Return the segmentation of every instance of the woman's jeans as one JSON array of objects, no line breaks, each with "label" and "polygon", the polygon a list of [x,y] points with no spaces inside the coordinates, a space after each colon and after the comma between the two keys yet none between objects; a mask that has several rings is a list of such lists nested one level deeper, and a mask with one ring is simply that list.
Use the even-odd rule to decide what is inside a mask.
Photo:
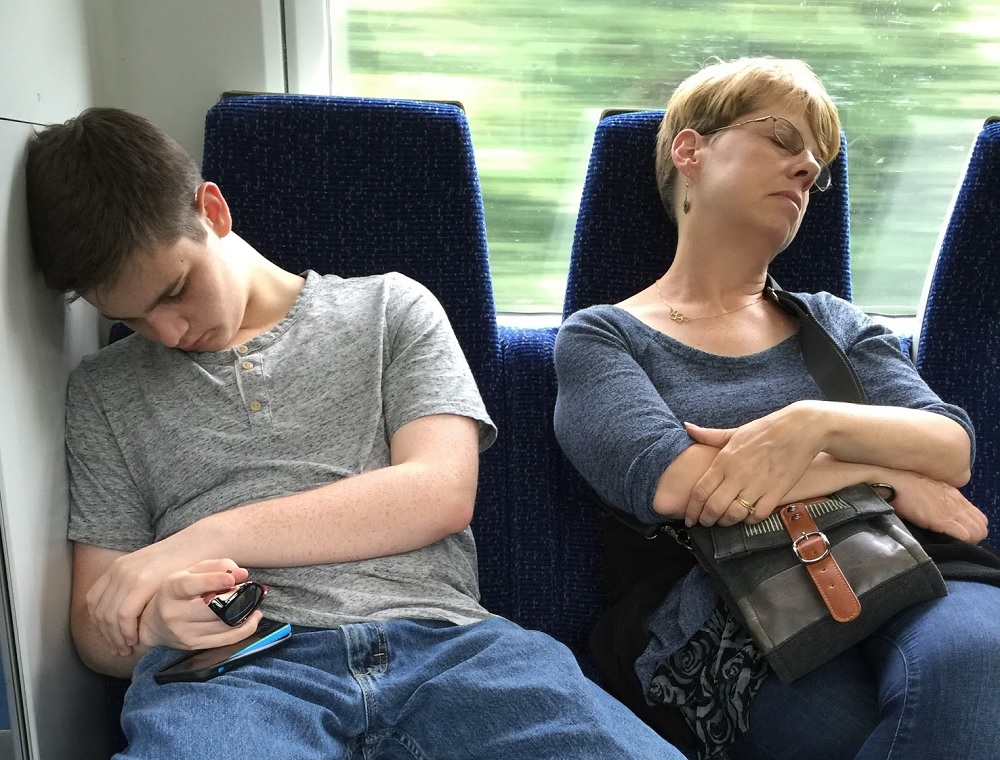
[{"label": "woman's jeans", "polygon": [[950,595],[904,610],[858,646],[786,687],[770,675],[752,702],[749,731],[729,749],[734,760],[780,759],[837,760],[997,760],[1000,756],[1000,588],[971,582],[947,581]]},{"label": "woman's jeans", "polygon": [[204,760],[256,758],[296,760],[372,759],[537,760],[549,758],[683,760],[683,756],[583,675],[569,650],[545,634],[527,631],[501,618],[463,626],[427,621],[398,621],[346,625],[334,630],[298,629],[290,640],[258,658],[208,682],[155,685],[151,674],[179,655],[176,651],[162,648],[151,651],[140,662],[125,701],[122,722],[130,747],[116,758]]}]

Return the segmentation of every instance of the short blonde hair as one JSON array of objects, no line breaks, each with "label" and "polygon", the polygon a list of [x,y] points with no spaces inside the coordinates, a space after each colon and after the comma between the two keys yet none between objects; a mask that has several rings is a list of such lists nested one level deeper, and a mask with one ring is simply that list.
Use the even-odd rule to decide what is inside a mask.
[{"label": "short blonde hair", "polygon": [[717,62],[690,76],[679,85],[669,100],[657,137],[655,156],[656,180],[661,199],[670,217],[676,221],[675,192],[677,170],[673,163],[671,153],[674,138],[684,129],[691,128],[701,134],[737,122],[740,118],[777,100],[787,100],[791,105],[802,108],[818,143],[820,155],[816,157],[828,165],[840,150],[840,122],[836,107],[818,77],[805,62],[795,59],[782,59],[766,56]]}]

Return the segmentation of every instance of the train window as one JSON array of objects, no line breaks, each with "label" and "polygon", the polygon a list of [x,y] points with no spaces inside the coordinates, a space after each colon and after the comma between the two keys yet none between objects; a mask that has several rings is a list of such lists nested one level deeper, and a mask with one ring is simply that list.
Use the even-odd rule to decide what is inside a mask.
[{"label": "train window", "polygon": [[970,147],[985,116],[996,110],[995,73],[1000,54],[1000,6],[967,0],[779,0],[765,3],[711,0],[580,0],[481,2],[477,0],[327,0],[334,55],[331,77],[335,93],[463,101],[470,121],[482,185],[498,309],[507,312],[560,312],[578,202],[597,116],[604,107],[662,108],[675,83],[712,58],[764,54],[804,58],[817,71],[838,103],[849,140],[855,301],[871,312],[892,315],[914,314],[929,263]]}]

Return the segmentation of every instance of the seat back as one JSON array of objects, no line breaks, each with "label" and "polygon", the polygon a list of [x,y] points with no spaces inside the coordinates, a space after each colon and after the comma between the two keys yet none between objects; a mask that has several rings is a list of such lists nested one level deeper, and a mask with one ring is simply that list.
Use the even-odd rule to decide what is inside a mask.
[{"label": "seat back", "polygon": [[207,112],[203,175],[220,186],[229,201],[235,230],[271,260],[294,273],[309,269],[348,277],[398,271],[424,283],[443,304],[485,396],[494,400],[499,368],[496,325],[481,195],[467,119],[458,105],[409,101],[291,95],[227,96]]},{"label": "seat back", "polygon": [[481,585],[488,608],[526,626],[546,632],[568,645],[589,675],[596,675],[588,656],[588,635],[603,604],[598,572],[601,560],[598,526],[583,506],[586,486],[562,452],[554,435],[553,416],[557,389],[553,359],[556,328],[519,328],[502,326],[501,339],[505,378],[507,499],[506,509],[489,521],[489,533],[484,535],[477,525],[477,541],[490,541],[489,565],[481,557]]},{"label": "seat back", "polygon": [[[662,109],[615,114],[604,117],[597,126],[577,222],[562,316],[598,303],[615,303],[648,286],[667,269],[677,244],[677,228],[664,210],[656,185],[654,162],[655,139],[663,113]],[[824,290],[850,300],[851,288],[846,140],[841,136],[841,151],[831,165],[833,185],[826,193],[814,193],[796,239],[773,262],[770,271],[785,290],[811,292]]]},{"label": "seat back", "polygon": [[[399,271],[428,287],[442,303],[467,358],[491,416],[503,430],[501,362],[480,187],[467,119],[460,105],[397,100],[291,95],[228,96],[207,112],[203,172],[206,179],[216,182],[229,200],[235,230],[270,259],[294,273],[309,269],[348,277]],[[502,471],[503,441],[499,441],[481,460],[477,520],[504,508],[505,482]]]},{"label": "seat back", "polygon": [[917,366],[924,379],[943,400],[961,406],[969,413],[976,430],[977,453],[972,479],[962,492],[991,518],[990,536],[995,545],[1000,545],[1000,413],[1000,361],[1000,226],[1000,122],[984,126],[973,148],[949,218],[929,284],[918,343]]}]

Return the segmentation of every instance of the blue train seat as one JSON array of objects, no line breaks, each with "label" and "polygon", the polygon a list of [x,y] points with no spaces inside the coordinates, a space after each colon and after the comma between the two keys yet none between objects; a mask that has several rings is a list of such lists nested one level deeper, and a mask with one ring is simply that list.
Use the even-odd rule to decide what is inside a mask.
[{"label": "blue train seat", "polygon": [[1000,123],[986,123],[976,139],[944,233],[926,297],[917,350],[917,367],[924,379],[945,400],[963,407],[969,414],[976,429],[977,451],[972,479],[962,492],[991,518],[990,537],[994,545],[1000,545],[1000,473],[996,467],[1000,457],[1000,305]]},{"label": "blue train seat", "polygon": [[425,284],[443,304],[485,396],[494,404],[499,380],[499,353],[482,202],[467,120],[459,106],[452,104],[292,95],[227,96],[207,112],[203,175],[220,186],[230,205],[236,232],[274,262],[295,273],[308,269],[350,277],[397,270]]},{"label": "blue train seat", "polygon": [[486,600],[486,584],[505,584],[504,595],[508,605],[489,608],[527,627],[542,630],[560,640],[574,652],[585,673],[594,678],[596,674],[587,652],[587,637],[602,606],[602,593],[597,579],[600,561],[596,526],[582,507],[586,494],[583,482],[562,452],[555,438],[552,420],[556,397],[553,351],[557,328],[516,328],[503,326],[501,332],[505,384],[506,464],[508,471],[506,518],[508,529],[506,540],[490,541],[491,536],[477,537],[481,553],[501,553],[510,571],[493,578],[481,578]]},{"label": "blue train seat", "polygon": [[[236,231],[264,254],[289,271],[308,269],[350,277],[392,271],[402,272],[427,286],[442,302],[471,367],[491,416],[502,430],[501,364],[481,194],[467,118],[459,105],[408,101],[288,95],[226,97],[210,110],[206,119],[203,175],[218,184],[229,201]],[[506,481],[502,465],[504,441],[500,440],[481,458],[476,533],[489,535],[495,522],[502,520]],[[483,567],[483,577],[493,577],[492,567]]]},{"label": "blue train seat", "polygon": [[[209,112],[206,122],[205,177],[217,182],[230,200],[236,230],[262,252],[293,272],[307,267],[349,276],[397,269],[424,283],[441,300],[468,358],[488,408],[500,431],[497,443],[481,457],[479,489],[473,526],[478,547],[482,602],[490,611],[556,637],[582,656],[599,591],[592,580],[598,557],[567,557],[579,543],[574,536],[581,530],[589,535],[590,525],[577,523],[575,504],[552,497],[551,486],[564,481],[565,462],[552,434],[551,346],[556,330],[524,331],[496,326],[478,182],[467,123],[459,108],[437,104],[297,96],[227,97]],[[588,573],[562,572],[583,563],[592,567]],[[548,411],[548,418],[535,416],[539,404]]]}]

